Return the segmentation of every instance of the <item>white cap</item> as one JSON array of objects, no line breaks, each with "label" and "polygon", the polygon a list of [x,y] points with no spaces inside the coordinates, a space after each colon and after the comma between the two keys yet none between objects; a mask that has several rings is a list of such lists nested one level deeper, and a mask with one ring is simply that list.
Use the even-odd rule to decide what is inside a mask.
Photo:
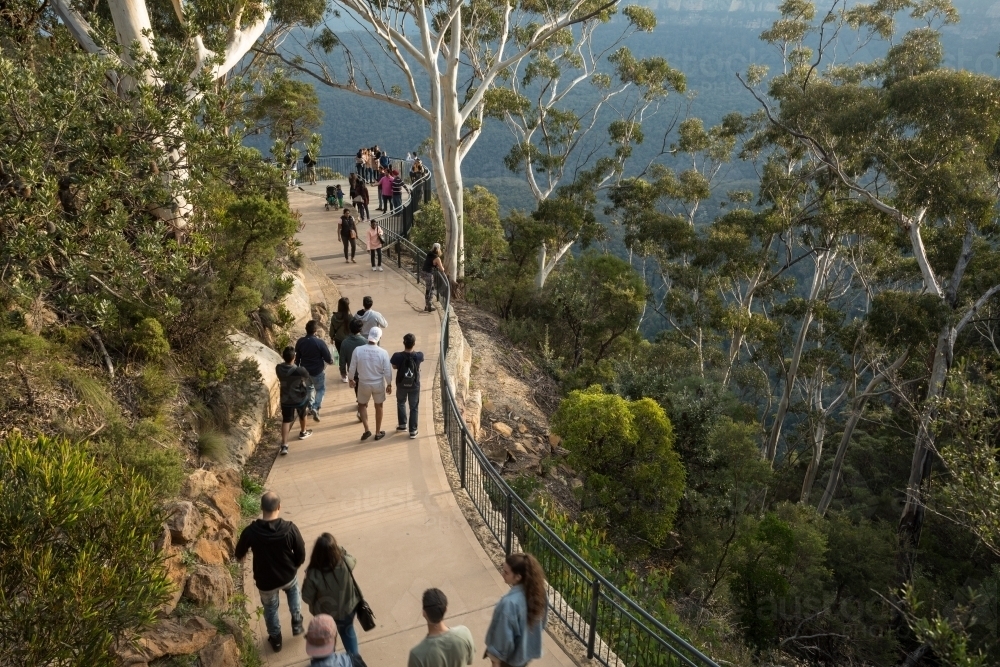
[{"label": "white cap", "polygon": [[432,249],[436,249],[440,250],[441,248],[441,247],[440,243],[434,243],[432,247]]},{"label": "white cap", "polygon": [[372,328],[369,332],[368,337],[368,341],[373,342],[378,342],[382,336],[382,329],[376,326]]}]

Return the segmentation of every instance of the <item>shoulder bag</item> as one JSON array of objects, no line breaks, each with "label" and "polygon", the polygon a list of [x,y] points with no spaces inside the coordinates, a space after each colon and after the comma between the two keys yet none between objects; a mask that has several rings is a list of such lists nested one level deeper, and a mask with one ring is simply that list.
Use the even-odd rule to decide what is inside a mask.
[{"label": "shoulder bag", "polygon": [[352,582],[359,598],[359,601],[354,610],[357,618],[363,630],[367,632],[376,627],[375,619],[375,615],[364,597],[357,584],[352,571],[351,572]]}]

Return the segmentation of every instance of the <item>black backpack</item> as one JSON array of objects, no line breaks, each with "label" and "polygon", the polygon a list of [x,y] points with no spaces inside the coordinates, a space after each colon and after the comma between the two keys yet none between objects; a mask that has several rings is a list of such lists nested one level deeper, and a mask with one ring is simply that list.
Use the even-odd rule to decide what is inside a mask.
[{"label": "black backpack", "polygon": [[302,405],[309,401],[313,388],[313,384],[311,378],[307,376],[296,375],[291,384],[289,390],[289,397],[294,401],[293,404],[297,406]]},{"label": "black backpack", "polygon": [[407,361],[400,367],[397,378],[398,386],[403,389],[411,389],[416,386],[419,376],[419,368],[413,357],[412,353],[407,353]]}]

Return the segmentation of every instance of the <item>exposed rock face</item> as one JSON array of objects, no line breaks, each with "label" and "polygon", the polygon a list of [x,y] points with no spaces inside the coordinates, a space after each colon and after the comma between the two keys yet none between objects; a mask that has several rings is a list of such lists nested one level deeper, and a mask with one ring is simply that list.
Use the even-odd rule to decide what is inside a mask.
[{"label": "exposed rock face", "polygon": [[172,547],[170,556],[165,559],[164,566],[166,575],[172,586],[171,598],[160,607],[160,613],[164,616],[169,615],[176,607],[183,593],[187,578],[187,568],[183,563],[181,550],[176,547]]},{"label": "exposed rock face", "polygon": [[119,648],[118,653],[122,665],[137,667],[165,656],[192,654],[202,650],[218,633],[216,627],[202,617],[191,617],[182,622],[176,619],[165,619],[141,637],[134,647],[130,646]]},{"label": "exposed rock face", "polygon": [[512,436],[513,430],[510,426],[502,422],[494,422],[492,425],[493,429],[499,433],[502,437],[509,438]]},{"label": "exposed rock face", "polygon": [[228,570],[223,565],[198,565],[191,573],[186,584],[183,597],[190,600],[199,606],[213,606],[219,608],[224,607],[234,592],[234,584]]},{"label": "exposed rock face", "polygon": [[168,508],[170,516],[166,525],[170,531],[173,544],[186,545],[196,538],[202,527],[203,521],[200,513],[190,501],[177,501]]},{"label": "exposed rock face", "polygon": [[240,667],[239,655],[240,655],[237,643],[232,636],[222,635],[218,635],[206,646],[199,652],[199,656],[201,667]]},{"label": "exposed rock face", "polygon": [[229,559],[229,552],[225,544],[219,540],[210,540],[202,538],[196,541],[193,547],[194,552],[202,562],[208,564],[221,565],[226,563]]},{"label": "exposed rock face", "polygon": [[478,389],[470,392],[465,403],[465,408],[463,416],[474,438],[478,439],[480,437],[481,425],[481,415],[483,407],[482,392]]},{"label": "exposed rock face", "polygon": [[187,498],[194,500],[201,496],[209,494],[219,487],[219,480],[217,476],[214,472],[208,470],[200,469],[191,473],[185,481],[182,490],[182,495]]}]

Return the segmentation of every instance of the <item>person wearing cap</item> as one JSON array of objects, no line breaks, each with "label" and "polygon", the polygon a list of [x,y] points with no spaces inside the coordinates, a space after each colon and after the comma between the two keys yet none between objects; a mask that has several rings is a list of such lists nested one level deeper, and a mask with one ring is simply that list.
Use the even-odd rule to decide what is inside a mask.
[{"label": "person wearing cap", "polygon": [[[383,405],[387,396],[392,394],[392,369],[388,353],[377,345],[383,333],[379,327],[372,327],[369,332],[367,345],[360,347],[353,352],[348,372],[351,388],[357,386],[358,412],[365,430],[361,438],[362,442],[372,436],[368,420],[368,403],[373,400],[375,404],[375,440],[380,440],[385,437],[385,432],[381,428],[383,416]],[[358,378],[355,383],[354,377]]]},{"label": "person wearing cap", "polygon": [[[311,620],[305,636],[306,642],[306,653],[311,659],[309,663],[310,667],[355,667],[355,656],[347,652],[336,652],[337,629],[333,618],[326,614],[319,614]],[[358,658],[356,667],[363,667],[364,663]]]},{"label": "person wearing cap", "polygon": [[421,272],[421,276],[425,285],[425,312],[432,312],[434,309],[432,301],[432,296],[435,290],[435,270],[445,274],[445,268],[441,259],[441,247],[440,243],[434,243],[431,250],[425,258]]},{"label": "person wearing cap", "polygon": [[475,651],[473,638],[468,628],[460,625],[450,628],[443,622],[447,609],[447,598],[443,592],[436,588],[431,588],[424,591],[422,598],[422,614],[427,624],[427,635],[421,642],[411,649],[408,661],[408,667],[464,667],[472,664]]}]

